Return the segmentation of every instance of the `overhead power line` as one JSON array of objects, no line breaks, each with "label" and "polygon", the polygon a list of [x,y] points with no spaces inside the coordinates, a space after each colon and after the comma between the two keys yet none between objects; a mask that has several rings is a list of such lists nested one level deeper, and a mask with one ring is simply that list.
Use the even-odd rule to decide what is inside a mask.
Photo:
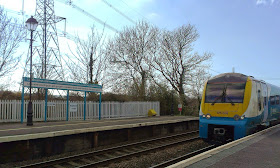
[{"label": "overhead power line", "polygon": [[102,2],[103,2],[108,6],[110,7],[121,15],[134,24],[136,24],[136,22],[134,21],[122,12],[116,8],[111,4],[106,1],[107,0],[102,0]]},{"label": "overhead power line", "polygon": [[210,68],[208,69],[218,74],[221,74],[223,72],[219,72]]},{"label": "overhead power line", "polygon": [[125,1],[121,0],[121,2],[131,9],[143,18],[147,21],[150,20],[146,18],[146,17],[136,10],[130,7]]},{"label": "overhead power line", "polygon": [[64,0],[64,2],[61,0],[56,0],[62,3],[64,3],[70,6],[75,9],[84,14],[90,18],[94,20],[108,28],[117,33],[120,32],[117,29],[107,24],[98,18],[94,16],[88,12],[86,11],[74,4],[73,3],[71,0],[67,0],[66,3]]}]

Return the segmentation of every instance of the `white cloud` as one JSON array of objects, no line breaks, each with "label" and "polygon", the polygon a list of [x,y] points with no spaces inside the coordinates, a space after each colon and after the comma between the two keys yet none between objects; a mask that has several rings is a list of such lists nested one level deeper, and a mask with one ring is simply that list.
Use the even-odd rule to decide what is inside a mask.
[{"label": "white cloud", "polygon": [[160,17],[160,15],[156,13],[149,13],[147,17],[149,20],[158,19],[156,18]]},{"label": "white cloud", "polygon": [[271,5],[275,3],[277,1],[275,0],[256,0],[256,4],[259,5],[264,5],[270,2]]},{"label": "white cloud", "polygon": [[267,0],[257,0],[256,4],[259,5],[266,4],[267,2]]}]

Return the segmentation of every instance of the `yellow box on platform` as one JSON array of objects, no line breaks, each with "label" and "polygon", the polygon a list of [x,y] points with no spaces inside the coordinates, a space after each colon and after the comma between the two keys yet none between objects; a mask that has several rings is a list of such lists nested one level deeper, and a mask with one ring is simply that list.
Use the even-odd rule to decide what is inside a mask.
[{"label": "yellow box on platform", "polygon": [[148,112],[148,116],[151,117],[152,116],[156,116],[157,114],[155,110],[154,109],[150,109]]}]

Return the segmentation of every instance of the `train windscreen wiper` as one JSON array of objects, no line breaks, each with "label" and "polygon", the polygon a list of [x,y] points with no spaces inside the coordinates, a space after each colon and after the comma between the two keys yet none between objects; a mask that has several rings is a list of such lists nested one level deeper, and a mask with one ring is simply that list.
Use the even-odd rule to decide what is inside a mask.
[{"label": "train windscreen wiper", "polygon": [[213,103],[210,105],[214,105],[217,101],[218,100],[221,98],[225,97],[226,93],[226,86],[225,86],[221,95],[222,96],[218,96],[217,99],[216,97]]},{"label": "train windscreen wiper", "polygon": [[221,96],[217,97],[211,105],[214,105],[217,101],[218,100],[221,98],[224,98],[224,102],[226,99],[227,98],[233,106],[234,105],[235,105],[230,97],[228,97],[226,93],[227,86],[227,84],[224,88],[222,93]]},{"label": "train windscreen wiper", "polygon": [[225,94],[226,97],[230,102],[233,106],[235,105],[232,100],[231,98],[226,95]]},{"label": "train windscreen wiper", "polygon": [[217,101],[218,100],[221,98],[222,98],[223,94],[220,96],[219,96],[216,98],[215,99],[213,103],[210,105],[214,105]]},{"label": "train windscreen wiper", "polygon": [[225,88],[226,88],[225,91],[225,95],[224,93],[225,99],[226,102],[226,97],[234,107],[234,105],[235,105],[230,97],[226,95],[228,94],[226,94],[227,84]]}]

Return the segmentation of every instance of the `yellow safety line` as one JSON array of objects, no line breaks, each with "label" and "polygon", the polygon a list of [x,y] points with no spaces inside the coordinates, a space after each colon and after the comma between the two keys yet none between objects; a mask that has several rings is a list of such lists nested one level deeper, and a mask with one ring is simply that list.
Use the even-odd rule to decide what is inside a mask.
[{"label": "yellow safety line", "polygon": [[[73,124],[56,125],[46,126],[35,127],[25,128],[20,128],[8,129],[0,130],[0,132],[8,131],[21,130],[35,129],[39,128],[43,128],[56,127],[68,126],[75,125],[84,125],[96,123],[101,123],[100,121],[98,122],[91,122],[83,123],[81,122]],[[107,122],[111,123],[115,122],[119,122],[121,120],[116,121],[108,120]],[[140,119],[132,119],[135,120],[142,120]],[[104,121],[103,119],[102,121]]]},{"label": "yellow safety line", "polygon": [[[90,123],[78,123],[74,124],[70,124],[58,125],[44,126],[35,127],[25,128],[18,128],[10,129],[0,130],[0,132],[6,131],[19,130],[21,130],[33,129],[42,128],[55,127],[68,126],[72,125],[76,125],[81,124],[79,125],[92,124]],[[93,121],[92,123],[94,123]]]},{"label": "yellow safety line", "polygon": [[[96,122],[96,121],[94,122],[88,122],[86,123],[82,122],[70,124],[56,125],[41,126],[37,127],[21,128],[6,129],[2,130],[0,128],[0,132],[10,131],[21,130],[35,129],[40,128],[45,128],[58,127],[78,125],[84,125],[97,123],[101,123],[100,121]],[[120,120],[115,121],[111,120],[108,120],[105,122],[110,123],[119,122]],[[141,119],[131,119],[135,121],[142,120],[143,120],[143,118]],[[149,122],[151,121],[147,121],[145,122]],[[102,121],[104,121],[103,119]]]},{"label": "yellow safety line", "polygon": [[[0,130],[0,132],[5,131],[17,130],[32,129],[42,128],[55,127],[69,126],[73,125],[71,126],[76,125],[84,125],[96,123],[102,123],[100,122],[89,122],[85,123],[79,122],[80,123],[70,124],[58,125],[44,126],[35,127],[25,128],[20,128],[10,129]],[[118,122],[116,121],[108,121],[111,122]]]}]

